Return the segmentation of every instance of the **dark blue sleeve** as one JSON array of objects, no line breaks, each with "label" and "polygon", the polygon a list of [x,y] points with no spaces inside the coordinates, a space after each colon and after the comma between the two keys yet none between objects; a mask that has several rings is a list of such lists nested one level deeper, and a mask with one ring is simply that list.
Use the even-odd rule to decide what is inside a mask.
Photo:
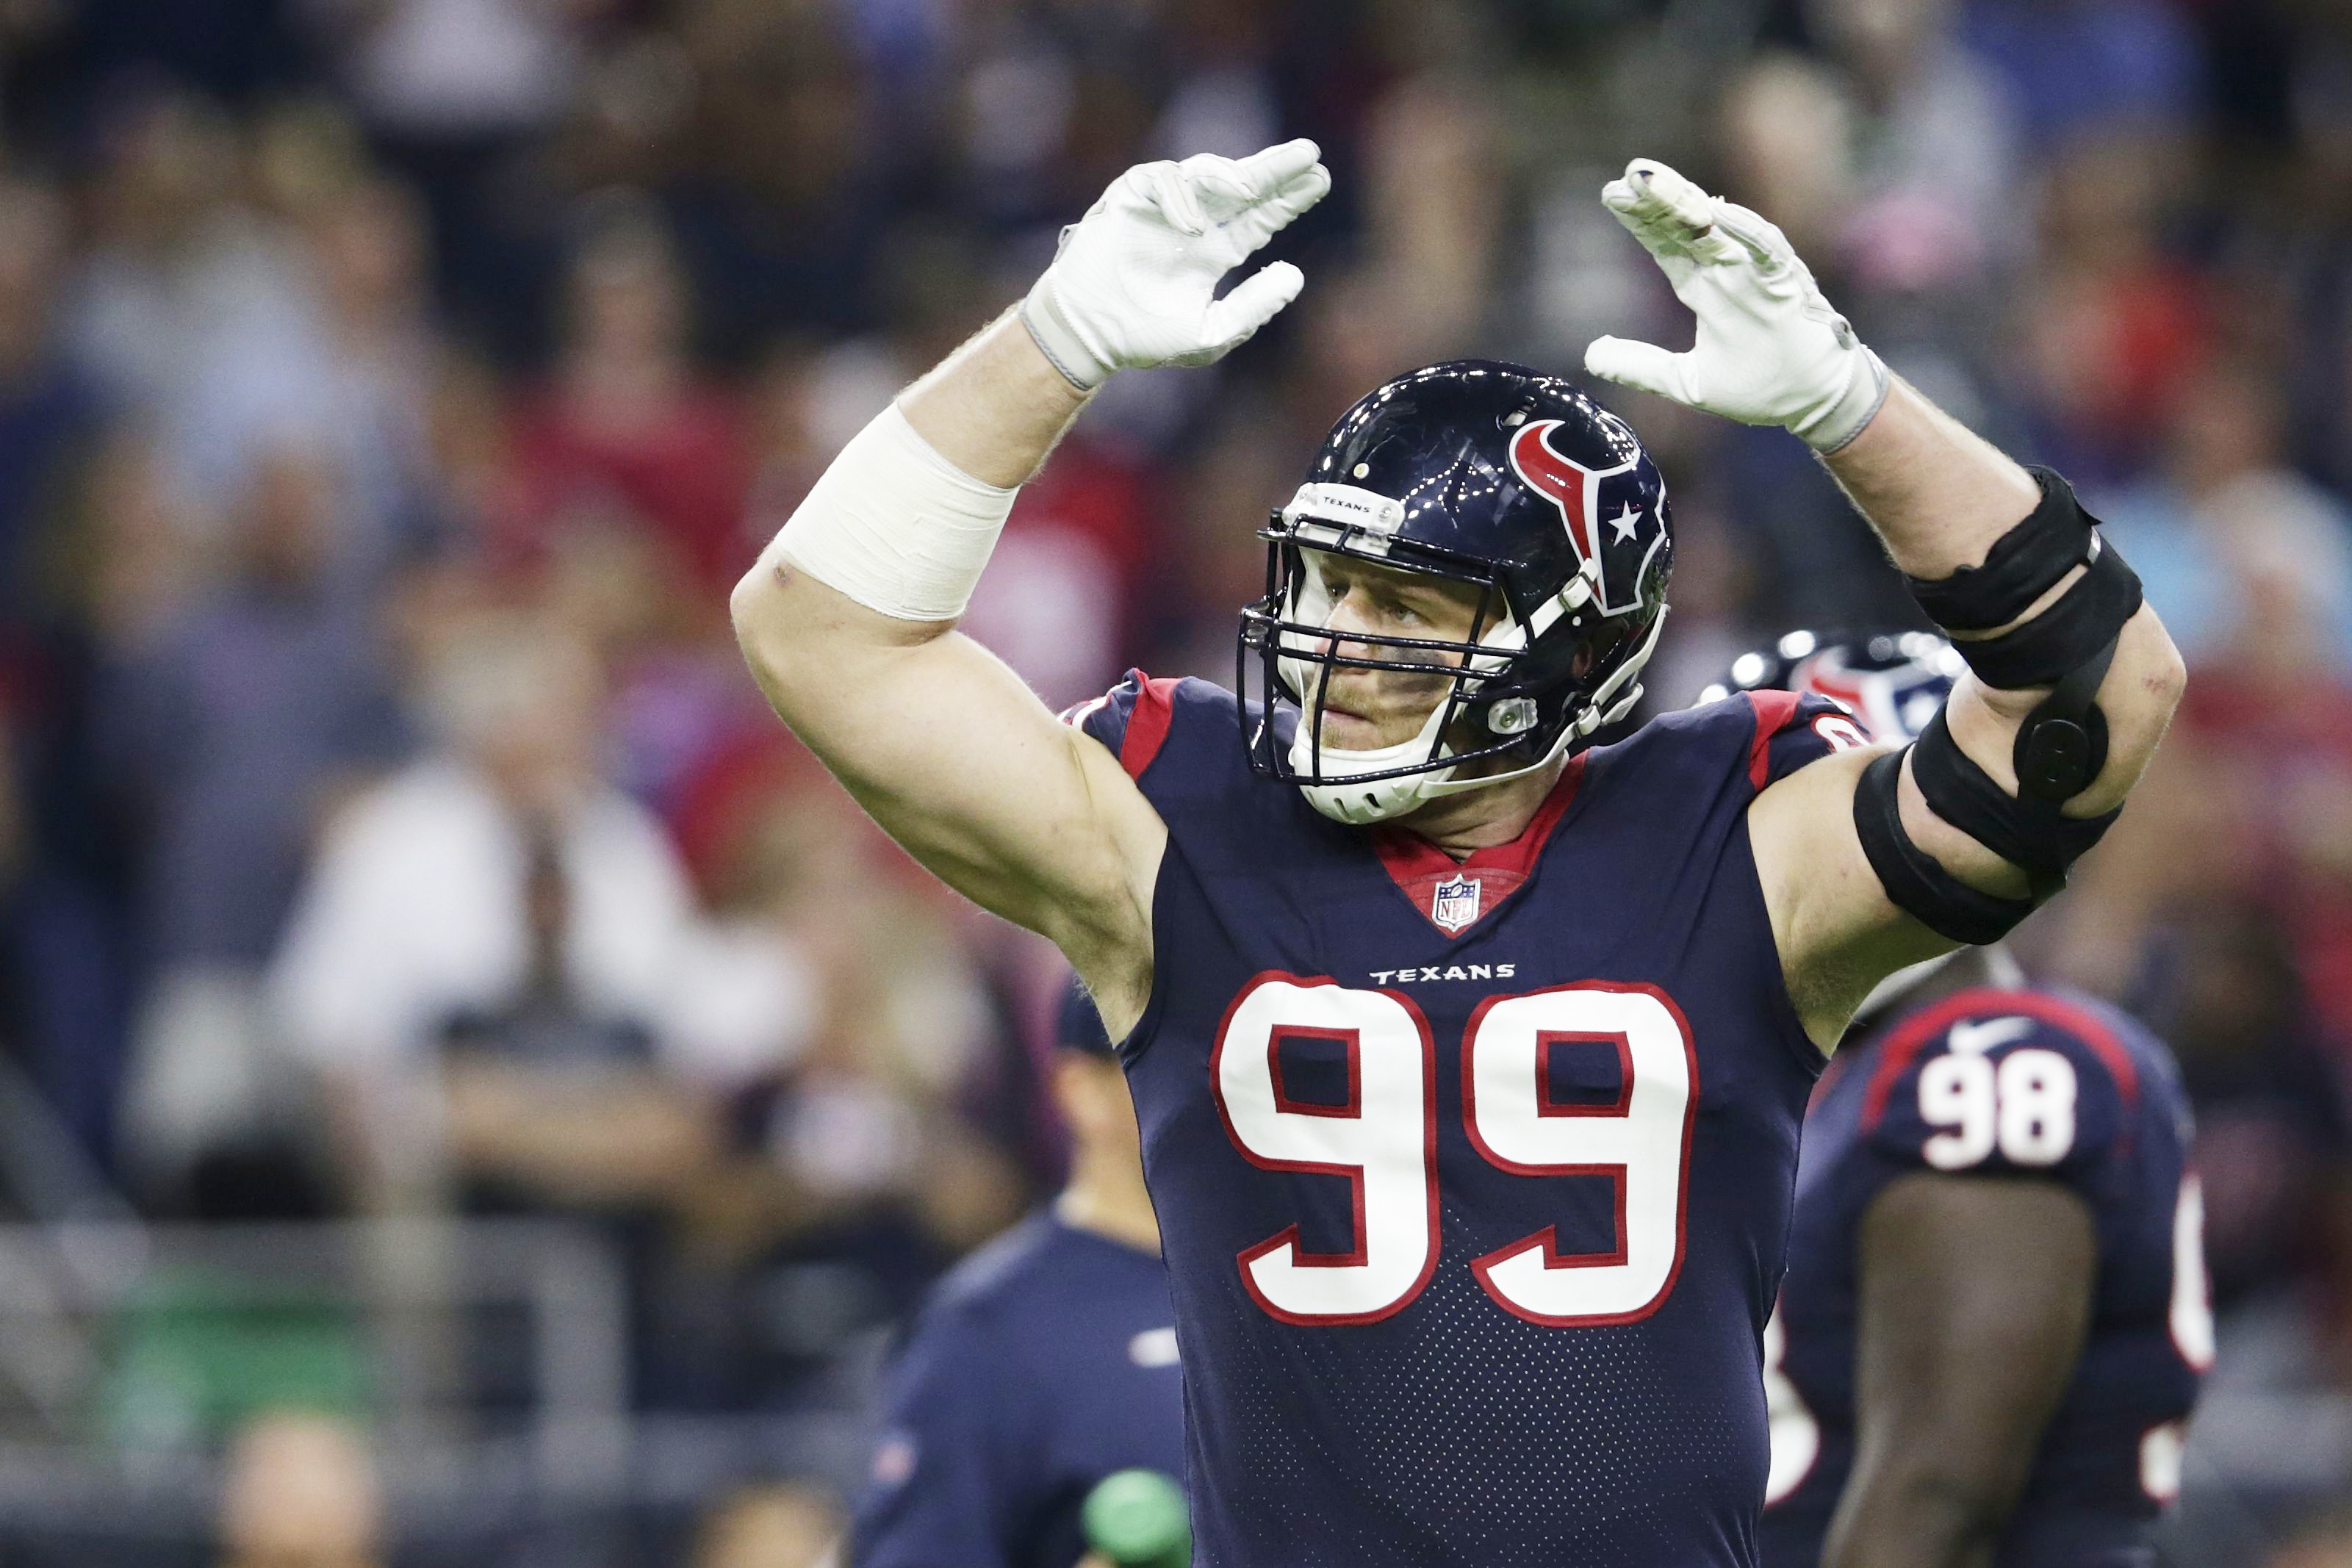
[{"label": "dark blue sleeve", "polygon": [[1010,1538],[1029,1507],[1028,1446],[1005,1422],[1021,1402],[1004,1397],[998,1381],[1018,1373],[1005,1363],[1003,1351],[961,1313],[929,1316],[905,1348],[888,1377],[885,1423],[853,1521],[849,1568],[1012,1568]]},{"label": "dark blue sleeve", "polygon": [[1104,695],[1076,705],[1061,715],[1063,721],[1081,729],[1118,755],[1129,775],[1139,780],[1164,744],[1172,721],[1178,679],[1150,678],[1139,669],[1131,669],[1124,679]]},{"label": "dark blue sleeve", "polygon": [[1749,759],[1749,782],[1759,791],[1808,764],[1838,751],[1860,749],[1870,743],[1849,710],[1828,698],[1811,693],[1760,690],[1745,693],[1755,712],[1755,731]]},{"label": "dark blue sleeve", "polygon": [[2099,1194],[2116,1168],[2110,1159],[2130,1138],[2139,1089],[2134,1059],[2107,1021],[2086,1006],[2048,994],[1986,990],[1959,993],[1900,1023],[1877,1049],[1862,1110],[1862,1133],[1874,1163],[1889,1173],[1915,1168],[1958,1175],[2044,1175]]}]

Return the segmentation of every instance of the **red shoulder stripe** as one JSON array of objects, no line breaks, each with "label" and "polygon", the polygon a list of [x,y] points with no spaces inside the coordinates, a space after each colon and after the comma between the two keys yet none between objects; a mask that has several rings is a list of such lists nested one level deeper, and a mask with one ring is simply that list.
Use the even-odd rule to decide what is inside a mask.
[{"label": "red shoulder stripe", "polygon": [[1772,738],[1790,724],[1796,713],[1800,700],[1799,693],[1772,689],[1744,692],[1753,710],[1755,726],[1748,760],[1748,774],[1752,787],[1760,792],[1769,780],[1769,744]]},{"label": "red shoulder stripe", "polygon": [[1178,679],[1145,679],[1122,738],[1119,761],[1131,778],[1139,780],[1162,747],[1171,725],[1173,694],[1180,682]]},{"label": "red shoulder stripe", "polygon": [[1963,1017],[1974,1013],[2024,1016],[2065,1030],[2082,1040],[2105,1065],[2127,1103],[2137,1099],[2137,1069],[2127,1050],[2098,1016],[2072,1002],[2047,993],[1981,988],[1954,994],[1906,1019],[1882,1043],[1864,1097],[1861,1123],[1865,1130],[1876,1127],[1894,1086],[1914,1057]]}]

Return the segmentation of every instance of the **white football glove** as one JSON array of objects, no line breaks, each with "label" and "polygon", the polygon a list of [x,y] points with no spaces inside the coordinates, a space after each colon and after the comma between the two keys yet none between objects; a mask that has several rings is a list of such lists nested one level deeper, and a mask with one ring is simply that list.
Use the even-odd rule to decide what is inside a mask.
[{"label": "white football glove", "polygon": [[1590,374],[1746,424],[1783,426],[1824,453],[1843,446],[1871,421],[1886,396],[1889,373],[1826,300],[1809,269],[1777,226],[1748,209],[1708,194],[1664,164],[1638,159],[1602,190],[1601,200],[1657,261],[1677,296],[1697,317],[1695,348],[1678,354],[1652,344],[1604,336],[1589,344],[1584,363]]},{"label": "white football glove", "polygon": [[1289,262],[1273,262],[1218,300],[1213,291],[1223,276],[1322,197],[1331,184],[1316,143],[1302,138],[1237,161],[1212,155],[1137,165],[1119,176],[1079,222],[1063,230],[1055,259],[1023,301],[1021,317],[1041,349],[1074,385],[1091,390],[1118,369],[1212,363],[1250,337],[1301,291],[1304,275]]}]

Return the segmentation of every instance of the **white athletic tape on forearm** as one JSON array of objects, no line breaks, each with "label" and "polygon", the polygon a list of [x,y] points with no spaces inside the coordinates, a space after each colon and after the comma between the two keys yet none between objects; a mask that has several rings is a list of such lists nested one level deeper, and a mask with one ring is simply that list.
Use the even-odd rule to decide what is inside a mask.
[{"label": "white athletic tape on forearm", "polygon": [[1019,491],[979,481],[950,462],[919,435],[894,404],[866,426],[840,453],[777,535],[768,552],[871,609],[895,618],[921,621],[951,620],[962,615]]}]

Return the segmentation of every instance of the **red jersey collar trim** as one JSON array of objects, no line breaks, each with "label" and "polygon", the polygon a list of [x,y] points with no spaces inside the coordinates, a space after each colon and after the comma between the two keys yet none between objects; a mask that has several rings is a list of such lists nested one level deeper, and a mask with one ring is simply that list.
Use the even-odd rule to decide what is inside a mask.
[{"label": "red jersey collar trim", "polygon": [[[1480,920],[1517,890],[1531,875],[1554,829],[1570,811],[1579,792],[1587,755],[1581,752],[1570,758],[1559,781],[1520,835],[1505,844],[1480,848],[1460,862],[1432,842],[1407,828],[1375,827],[1371,842],[1381,863],[1397,887],[1434,926],[1437,922],[1422,893],[1434,882],[1493,872],[1499,889],[1496,898],[1477,910]],[[1450,938],[1461,933],[1440,925]],[[1475,925],[1475,919],[1461,930]]]}]

